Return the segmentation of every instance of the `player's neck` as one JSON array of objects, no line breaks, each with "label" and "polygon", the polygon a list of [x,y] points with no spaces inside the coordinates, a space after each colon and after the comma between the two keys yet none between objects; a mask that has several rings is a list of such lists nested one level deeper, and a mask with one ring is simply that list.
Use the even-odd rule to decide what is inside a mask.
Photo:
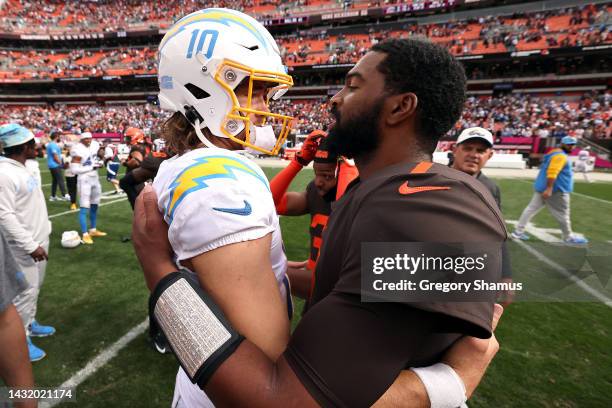
[{"label": "player's neck", "polygon": [[431,154],[425,152],[416,144],[411,144],[405,143],[402,145],[383,143],[373,152],[369,156],[355,157],[355,162],[361,180],[365,180],[384,168],[401,163],[415,163],[432,160]]}]

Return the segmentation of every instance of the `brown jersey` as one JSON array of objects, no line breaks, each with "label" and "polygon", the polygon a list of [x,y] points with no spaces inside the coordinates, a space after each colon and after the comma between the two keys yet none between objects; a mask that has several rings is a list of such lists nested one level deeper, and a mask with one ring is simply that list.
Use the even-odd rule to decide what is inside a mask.
[{"label": "brown jersey", "polygon": [[430,365],[437,361],[459,336],[467,334],[485,338],[491,335],[492,303],[472,302],[367,303],[361,301],[361,248],[363,242],[503,242],[506,238],[505,224],[494,201],[487,189],[473,177],[444,166],[428,163],[391,165],[364,181],[355,180],[342,198],[332,205],[332,214],[323,235],[323,244],[317,265],[314,290],[312,294],[310,307],[293,334],[285,356],[302,383],[321,406],[370,406],[389,388],[401,370],[409,367]]},{"label": "brown jersey", "polygon": [[307,266],[309,270],[314,271],[317,263],[322,242],[322,236],[323,232],[326,227],[331,210],[331,202],[326,200],[318,193],[313,181],[311,181],[306,188],[306,195],[308,210],[311,216],[311,221],[309,229],[310,237],[310,254]]}]

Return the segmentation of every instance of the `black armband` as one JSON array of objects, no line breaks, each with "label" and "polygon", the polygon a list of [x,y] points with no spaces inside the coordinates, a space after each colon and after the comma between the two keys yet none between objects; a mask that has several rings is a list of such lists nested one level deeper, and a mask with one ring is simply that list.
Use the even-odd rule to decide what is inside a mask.
[{"label": "black armband", "polygon": [[244,338],[231,325],[221,310],[214,301],[199,285],[192,273],[182,270],[168,275],[159,282],[149,298],[149,312],[151,319],[164,334],[175,355],[192,382],[203,388],[220,365],[232,355]]}]

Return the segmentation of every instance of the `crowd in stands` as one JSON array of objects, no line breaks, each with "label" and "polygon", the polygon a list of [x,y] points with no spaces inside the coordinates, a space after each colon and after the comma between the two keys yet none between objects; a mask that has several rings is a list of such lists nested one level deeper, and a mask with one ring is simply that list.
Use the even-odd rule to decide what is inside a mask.
[{"label": "crowd in stands", "polygon": [[[500,97],[470,97],[467,101],[463,115],[449,135],[453,137],[466,127],[481,126],[492,130],[497,136],[552,137],[561,137],[568,134],[579,138],[600,139],[612,139],[612,91],[589,93],[563,101],[556,97],[512,94]],[[55,129],[78,133],[87,127],[94,132],[121,132],[126,128],[131,126],[143,129],[147,132],[156,133],[162,121],[168,117],[168,113],[160,111],[157,106],[149,104],[132,104],[130,105],[92,105],[20,106],[0,105],[0,116],[4,121],[20,123],[29,128],[45,133]],[[324,129],[331,121],[326,99],[291,100],[284,99],[275,103],[273,110],[295,116],[294,127],[296,133],[305,134],[314,129]]]},{"label": "crowd in stands", "polygon": [[3,122],[18,123],[36,132],[41,132],[48,135],[52,130],[60,130],[70,133],[78,134],[87,129],[92,132],[99,133],[121,133],[129,127],[137,127],[148,132],[155,132],[159,127],[160,123],[168,117],[168,113],[160,110],[157,106],[150,104],[102,105],[58,105],[53,106],[41,105],[16,106],[12,105],[0,105],[0,116]]},{"label": "crowd in stands", "polygon": [[579,138],[598,139],[612,139],[612,95],[610,91],[598,93],[588,93],[581,96],[578,100],[566,101],[561,101],[557,98],[514,94],[495,98],[488,97],[484,98],[470,97],[467,101],[462,117],[451,132],[451,136],[457,135],[466,127],[480,126],[493,130],[497,136],[506,137],[562,137],[568,135]]},{"label": "crowd in stands", "polygon": [[181,17],[198,10],[209,7],[222,7],[243,11],[259,19],[267,19],[339,11],[353,8],[358,9],[393,4],[422,2],[422,0],[388,0],[380,1],[358,0],[295,0],[291,1],[271,0],[171,0],[159,1],[145,0],[141,1],[127,0],[89,0],[62,2],[27,0],[8,0],[0,10],[0,18],[3,32],[36,33],[83,32],[109,32],[147,28],[165,28]]},{"label": "crowd in stands", "polygon": [[[373,45],[386,38],[393,37],[405,38],[415,36],[425,36],[436,42],[444,44],[456,55],[519,51],[612,43],[612,16],[607,5],[588,5],[569,9],[563,9],[532,14],[503,17],[482,17],[476,20],[423,25],[411,25],[393,31],[376,30],[376,26],[371,26],[363,33],[329,35],[324,31],[301,32],[297,35],[277,37],[284,59],[288,66],[355,63]],[[120,75],[156,73],[156,46],[133,48],[78,50],[68,52],[54,51],[18,51],[0,50],[0,79],[30,79],[58,77]],[[94,7],[89,3],[64,3],[68,7]],[[154,13],[158,13],[170,6],[164,2]],[[483,72],[475,72],[470,78],[482,78]],[[189,7],[181,2],[176,2],[177,7]]]},{"label": "crowd in stands", "polygon": [[327,36],[325,32],[303,33],[293,37],[281,39],[282,51],[290,65],[337,64],[354,63],[373,45],[385,38],[406,38],[416,36],[424,36],[435,42],[446,45],[455,55],[463,55],[538,50],[545,50],[553,48],[595,45],[612,42],[612,9],[607,5],[584,5],[586,6],[528,14],[516,14],[512,16],[487,16],[471,20],[422,25],[414,24],[391,30],[378,30],[373,25],[365,33]]},{"label": "crowd in stands", "polygon": [[156,49],[145,48],[121,48],[102,50],[73,50],[69,52],[41,51],[16,51],[0,50],[0,78],[43,79],[47,78],[137,74],[156,73]]}]

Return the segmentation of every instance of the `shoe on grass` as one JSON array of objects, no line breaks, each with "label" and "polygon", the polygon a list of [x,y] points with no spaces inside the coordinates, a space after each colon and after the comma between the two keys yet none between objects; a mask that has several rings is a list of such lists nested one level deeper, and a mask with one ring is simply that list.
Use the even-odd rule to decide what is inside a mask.
[{"label": "shoe on grass", "polygon": [[107,233],[100,231],[96,229],[90,229],[89,231],[89,235],[92,237],[102,237],[107,235]]},{"label": "shoe on grass", "polygon": [[580,236],[571,236],[565,240],[565,243],[570,244],[586,244],[589,242],[588,239],[585,238]]},{"label": "shoe on grass", "polygon": [[94,243],[92,238],[89,233],[84,233],[82,239],[83,244],[90,245],[91,245]]},{"label": "shoe on grass", "polygon": [[54,327],[40,324],[35,320],[33,320],[29,327],[30,335],[32,337],[44,337],[53,335],[56,331]]},{"label": "shoe on grass", "polygon": [[44,351],[33,344],[29,336],[26,337],[27,341],[28,349],[30,360],[32,362],[39,361],[43,359],[46,355]]},{"label": "shoe on grass", "polygon": [[518,240],[527,241],[530,239],[530,236],[524,232],[520,233],[516,231],[513,231],[511,234],[511,238]]}]

